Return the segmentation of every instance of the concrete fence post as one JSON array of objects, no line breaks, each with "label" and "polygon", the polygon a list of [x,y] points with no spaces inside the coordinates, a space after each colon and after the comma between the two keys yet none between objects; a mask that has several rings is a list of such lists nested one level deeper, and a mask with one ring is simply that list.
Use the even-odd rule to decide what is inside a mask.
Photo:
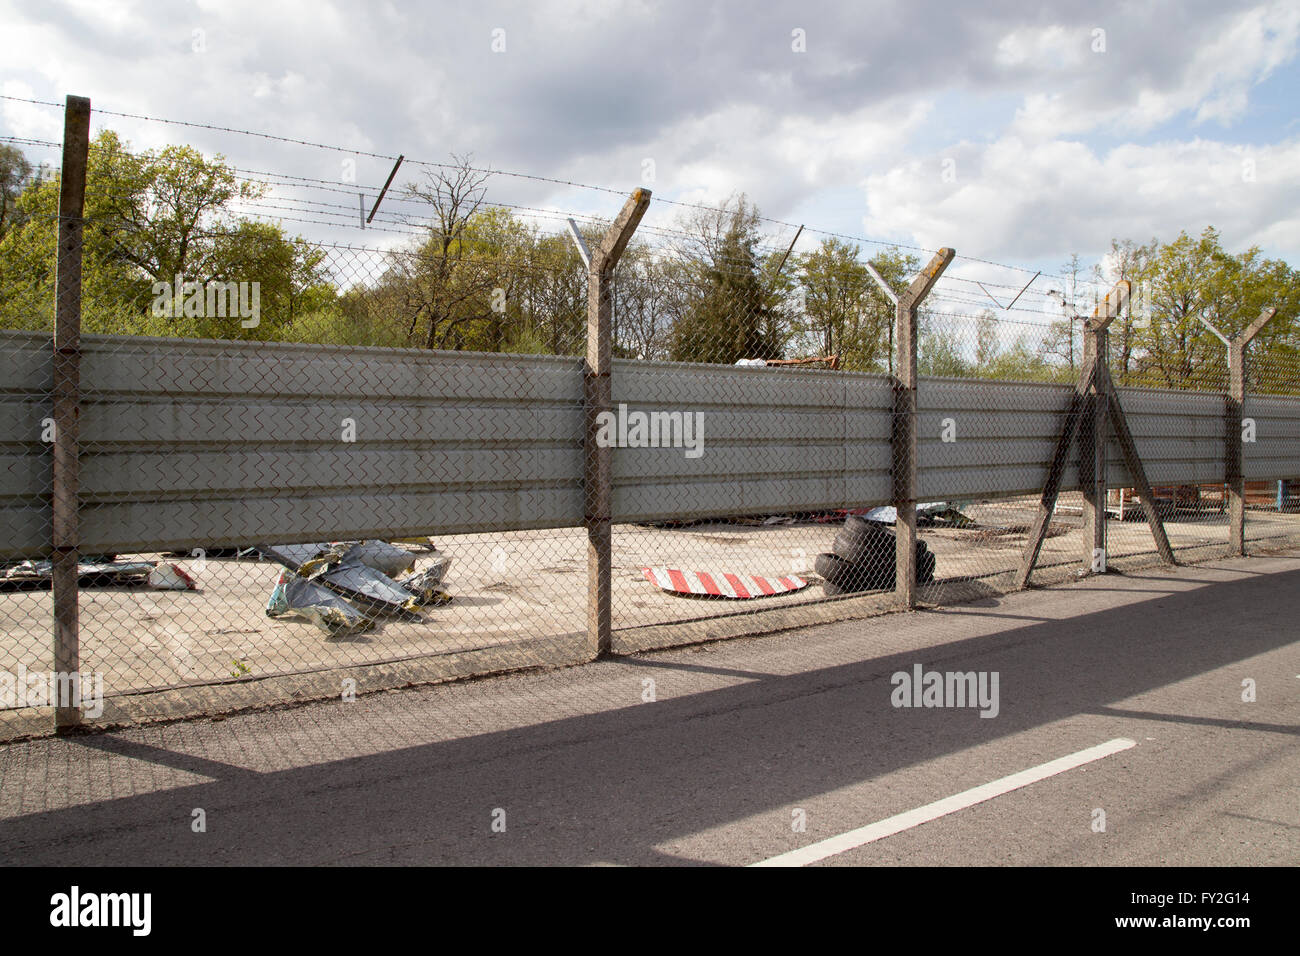
[{"label": "concrete fence post", "polygon": [[1108,395],[1102,384],[1104,375],[1099,371],[1107,368],[1109,318],[1099,321],[1095,317],[1084,324],[1083,365],[1095,369],[1087,389],[1084,418],[1081,423],[1082,434],[1079,476],[1084,498],[1083,511],[1085,566],[1095,572],[1104,572],[1107,553],[1107,443]]},{"label": "concrete fence post", "polygon": [[1225,402],[1225,482],[1229,499],[1230,526],[1229,533],[1229,552],[1234,555],[1245,556],[1245,498],[1243,456],[1243,421],[1245,409],[1245,350],[1255,336],[1276,314],[1276,308],[1266,308],[1248,328],[1230,340],[1225,338],[1228,360],[1228,390]]},{"label": "concrete fence post", "polygon": [[[65,125],[61,164],[53,352],[52,408],[54,427],[51,485],[52,537],[53,667],[56,673],[75,675],[80,671],[78,570],[79,558],[78,504],[79,458],[81,282],[84,202],[89,140],[90,99],[68,95],[65,107]],[[55,732],[75,727],[81,721],[80,707],[68,699],[55,700]],[[72,688],[71,681],[55,686]]]},{"label": "concrete fence post", "polygon": [[923,301],[954,257],[956,251],[946,247],[941,249],[904,292],[896,297],[874,270],[869,270],[896,303],[894,346],[893,409],[891,436],[892,458],[891,474],[892,503],[896,513],[895,530],[896,543],[895,594],[899,604],[908,608],[916,607],[916,588],[917,422],[918,338],[918,311]]},{"label": "concrete fence post", "polygon": [[584,367],[584,464],[585,522],[588,539],[588,582],[587,653],[593,658],[610,653],[612,645],[612,449],[597,442],[601,412],[612,412],[612,286],[614,269],[649,205],[650,190],[636,189],[594,251],[589,253],[574,227],[575,241],[588,267],[588,319],[586,360]]},{"label": "concrete fence post", "polygon": [[1131,282],[1120,279],[1095,309],[1093,316],[1084,323],[1084,367],[1092,370],[1085,397],[1084,415],[1081,424],[1079,478],[1084,497],[1083,511],[1085,567],[1094,572],[1105,572],[1107,558],[1107,455],[1108,425],[1112,416],[1111,401],[1112,395],[1108,364],[1108,332],[1110,324],[1118,317],[1130,298]]}]

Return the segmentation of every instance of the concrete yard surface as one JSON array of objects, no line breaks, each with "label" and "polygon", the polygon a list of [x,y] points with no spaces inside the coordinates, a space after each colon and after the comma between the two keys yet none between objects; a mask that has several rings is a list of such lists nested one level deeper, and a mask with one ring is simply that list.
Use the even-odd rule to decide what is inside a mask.
[{"label": "concrete yard surface", "polygon": [[[584,630],[587,610],[586,531],[573,528],[437,537],[435,543],[453,562],[445,583],[453,598],[451,605],[426,609],[420,622],[385,621],[370,633],[332,638],[302,619],[269,619],[264,610],[281,568],[274,563],[224,558],[194,559],[144,555],[144,559],[176,561],[191,570],[199,583],[198,591],[162,591],[121,587],[82,589],[80,605],[82,670],[102,673],[106,694],[118,696],[147,689],[243,680],[436,657],[504,654],[517,664],[554,664],[549,644]],[[646,629],[722,619],[781,608],[809,608],[795,623],[814,623],[825,595],[813,565],[819,552],[829,551],[840,522],[803,522],[787,525],[700,523],[676,527],[616,525],[613,534],[613,618],[617,648],[636,649],[682,643],[698,630],[684,629],[682,639]],[[937,578],[947,581],[987,580],[1016,568],[1037,503],[1034,497],[962,504],[976,528],[921,528],[921,536],[937,557]],[[746,601],[697,599],[667,594],[647,582],[642,570],[649,565],[776,576],[801,575],[810,585],[794,593]],[[51,608],[49,591],[0,591],[0,667],[50,670]],[[1083,564],[1084,544],[1078,515],[1081,495],[1064,494],[1038,563],[1050,581],[1050,568]],[[1210,513],[1175,517],[1165,523],[1174,552],[1200,559],[1204,550],[1226,547],[1228,530],[1225,515]],[[1108,521],[1111,559],[1154,554],[1154,540],[1145,522]],[[1300,537],[1300,515],[1251,510],[1246,527],[1252,540]],[[732,632],[763,628],[733,621]],[[921,595],[925,601],[944,601],[942,593]],[[414,549],[416,562],[428,562],[428,556]]]}]

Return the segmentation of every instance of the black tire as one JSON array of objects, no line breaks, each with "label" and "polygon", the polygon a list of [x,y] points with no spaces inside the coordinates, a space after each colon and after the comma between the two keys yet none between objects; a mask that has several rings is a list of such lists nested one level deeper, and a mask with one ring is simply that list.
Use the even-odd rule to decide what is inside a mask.
[{"label": "black tire", "polygon": [[836,534],[831,551],[851,564],[873,564],[880,560],[891,559],[895,549],[895,540],[893,535],[881,536],[870,534],[854,534],[847,529],[842,529]]},{"label": "black tire", "polygon": [[[839,555],[824,552],[815,559],[815,570],[827,583],[826,594],[852,593],[873,590],[891,590],[895,585],[894,565],[891,554],[888,560],[864,565],[847,561]],[[916,562],[916,575],[918,583],[929,583],[934,580],[937,563],[935,555],[927,550],[922,551],[918,546]]]},{"label": "black tire", "polygon": [[868,536],[892,538],[894,533],[886,524],[868,519],[859,515],[851,515],[846,518],[845,524],[841,529],[853,537]]},{"label": "black tire", "polygon": [[[895,548],[895,534],[881,525],[879,531],[869,531],[860,533],[846,526],[837,533],[832,546],[832,552],[852,564],[874,565],[883,560],[892,562]],[[929,549],[925,541],[918,537],[917,546],[918,554],[928,553]]]},{"label": "black tire", "polygon": [[892,563],[877,566],[854,564],[835,554],[824,553],[817,556],[815,563],[815,571],[826,581],[838,588],[844,593],[892,588],[894,575]]},{"label": "black tire", "polygon": [[851,563],[862,564],[874,564],[879,554],[892,553],[894,546],[894,534],[881,523],[869,521],[859,516],[850,516],[843,527],[837,532],[832,548],[833,552]]},{"label": "black tire", "polygon": [[935,571],[937,563],[935,555],[927,550],[922,552],[918,546],[917,559],[917,579],[918,583],[928,583],[933,581],[935,576]]}]

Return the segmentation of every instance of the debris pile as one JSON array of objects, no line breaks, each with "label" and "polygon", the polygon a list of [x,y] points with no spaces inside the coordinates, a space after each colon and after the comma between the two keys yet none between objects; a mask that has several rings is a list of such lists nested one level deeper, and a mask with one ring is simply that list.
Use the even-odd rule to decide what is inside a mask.
[{"label": "debris pile", "polygon": [[[161,562],[115,560],[115,555],[84,556],[78,563],[78,586],[83,588],[96,587],[136,587],[144,585],[160,590],[197,590],[197,581],[179,565]],[[5,566],[0,574],[0,584],[16,587],[48,586],[52,583],[53,569],[51,559],[38,560],[24,560]]]},{"label": "debris pile", "polygon": [[[850,515],[834,540],[832,552],[819,554],[815,561],[815,570],[824,580],[824,589],[828,596],[870,590],[888,590],[895,587],[895,534],[882,523],[860,515]],[[924,541],[918,540],[916,551],[916,575],[918,583],[927,583],[934,580],[936,560]]]},{"label": "debris pile", "polygon": [[[976,522],[947,502],[920,503],[916,507],[916,519],[918,526],[933,526],[959,528],[976,528]],[[861,512],[861,516],[870,521],[886,524],[895,524],[897,519],[896,509],[892,506],[880,506]]]},{"label": "debris pile", "polygon": [[265,609],[269,618],[292,616],[306,619],[333,636],[360,633],[374,628],[380,618],[420,621],[419,608],[449,604],[451,597],[441,586],[452,559],[437,552],[431,566],[415,572],[415,554],[386,542],[372,539],[367,541],[288,545],[258,545],[258,550],[266,558],[282,565],[286,570],[281,573]]}]

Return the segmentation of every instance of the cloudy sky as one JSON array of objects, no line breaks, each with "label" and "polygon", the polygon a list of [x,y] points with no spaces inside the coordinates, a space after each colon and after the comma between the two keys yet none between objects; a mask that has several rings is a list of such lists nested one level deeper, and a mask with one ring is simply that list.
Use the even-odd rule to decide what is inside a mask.
[{"label": "cloudy sky", "polygon": [[[771,4],[679,2],[360,3],[223,0],[165,4],[80,0],[0,0],[5,52],[0,81],[7,96],[59,101],[67,93],[88,95],[95,108],[257,131],[391,156],[441,161],[454,150],[493,168],[626,191],[645,183],[661,198],[712,204],[743,191],[770,217],[824,230],[931,249],[948,244],[966,256],[1055,272],[1072,251],[1095,260],[1115,237],[1167,239],[1214,224],[1232,250],[1252,245],[1300,265],[1300,5],[1291,2],[935,3],[800,2]],[[93,123],[118,129],[140,148],[181,141],[226,156],[239,167],[342,182],[345,154],[214,131],[100,114]],[[497,177],[490,197],[501,202],[606,216],[618,210],[619,196],[525,179]],[[0,135],[59,140],[59,110],[0,99]],[[965,260],[959,266],[969,275],[1014,283],[1023,274]],[[383,182],[387,160],[356,157],[358,183]],[[667,226],[680,210],[660,204],[646,222]],[[58,151],[34,146],[31,156],[54,160]],[[794,233],[774,224],[773,242]]]}]

